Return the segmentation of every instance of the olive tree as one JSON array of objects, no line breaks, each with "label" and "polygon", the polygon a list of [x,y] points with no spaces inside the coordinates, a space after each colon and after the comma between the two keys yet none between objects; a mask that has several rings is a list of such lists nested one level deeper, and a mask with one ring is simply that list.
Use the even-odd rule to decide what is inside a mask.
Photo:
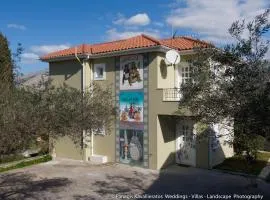
[{"label": "olive tree", "polygon": [[230,27],[229,32],[234,40],[232,43],[220,48],[212,46],[206,49],[198,46],[195,50],[197,54],[194,56],[192,80],[182,87],[183,98],[180,102],[180,106],[186,105],[191,111],[197,115],[198,119],[208,124],[220,123],[225,118],[229,126],[234,124],[235,133],[233,142],[239,150],[238,153],[246,152],[246,157],[248,161],[254,160],[262,142],[258,135],[265,136],[269,135],[270,125],[270,101],[269,78],[269,61],[265,60],[265,55],[268,50],[269,44],[269,40],[265,36],[270,27],[269,18],[270,11],[268,8],[265,12],[257,16],[251,22],[239,21],[234,22]]},{"label": "olive tree", "polygon": [[89,134],[93,131],[97,131],[104,126],[109,130],[114,113],[114,103],[112,93],[110,87],[103,87],[97,84],[92,84],[90,88],[85,92],[64,85],[55,89],[48,81],[43,89],[30,87],[20,87],[7,90],[2,89],[0,99],[0,154],[17,153],[28,148],[31,142],[41,137],[44,142],[50,138],[54,139],[66,135],[70,137],[79,145],[82,139],[82,131],[86,129]]}]

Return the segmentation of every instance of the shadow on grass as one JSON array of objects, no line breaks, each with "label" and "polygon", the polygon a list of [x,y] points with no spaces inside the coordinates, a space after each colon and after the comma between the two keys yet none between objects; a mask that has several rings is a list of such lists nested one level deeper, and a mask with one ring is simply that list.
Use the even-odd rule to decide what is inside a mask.
[{"label": "shadow on grass", "polygon": [[46,179],[38,180],[35,175],[23,173],[19,172],[21,173],[17,173],[5,174],[0,175],[0,198],[1,200],[10,199],[24,199],[28,198],[35,199],[44,199],[44,192],[56,193],[63,189],[63,188],[71,183],[71,181],[66,178],[58,178]]},{"label": "shadow on grass", "polygon": [[235,157],[228,158],[224,160],[224,162],[214,167],[215,169],[219,169],[224,170],[237,172],[255,175],[259,175],[262,170],[268,163],[266,160],[261,160],[259,159],[253,162],[252,164],[248,165],[245,160],[245,159],[239,156],[233,156]]}]

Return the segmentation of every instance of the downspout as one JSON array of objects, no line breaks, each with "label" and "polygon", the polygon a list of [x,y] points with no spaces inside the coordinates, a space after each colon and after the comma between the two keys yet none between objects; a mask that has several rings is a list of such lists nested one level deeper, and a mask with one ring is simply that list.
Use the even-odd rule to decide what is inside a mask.
[{"label": "downspout", "polygon": [[[94,134],[92,130],[91,135],[91,156],[95,155],[94,154]],[[93,70],[93,62],[91,62],[89,66],[90,68],[90,80],[92,83],[93,77],[94,79]],[[88,56],[89,58],[89,55]]]},{"label": "downspout", "polygon": [[[82,63],[77,54],[77,47],[75,47],[75,54],[74,52],[75,57],[77,60],[82,66],[82,86],[83,96],[86,89],[86,66],[85,61],[88,60],[89,60],[89,54],[86,59],[82,60],[84,61]],[[84,145],[86,134],[86,130],[83,130],[83,147]],[[92,156],[93,154],[93,147],[92,140],[93,142],[92,138],[93,139],[92,137],[91,140],[91,145],[92,143],[91,148],[92,146],[91,151]],[[82,46],[82,55],[84,52],[84,43]],[[85,156],[85,160],[89,160],[86,157],[86,155],[83,156]],[[91,138],[93,135],[91,132],[91,134]],[[86,152],[83,153],[86,154]],[[84,158],[83,159],[84,161]]]}]

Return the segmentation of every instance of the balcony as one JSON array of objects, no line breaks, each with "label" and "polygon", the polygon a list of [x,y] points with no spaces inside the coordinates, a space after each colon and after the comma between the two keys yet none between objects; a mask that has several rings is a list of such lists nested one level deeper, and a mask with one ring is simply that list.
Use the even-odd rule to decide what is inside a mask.
[{"label": "balcony", "polygon": [[175,102],[180,100],[182,95],[181,96],[180,88],[165,88],[167,89],[163,89],[163,101],[168,101]]}]

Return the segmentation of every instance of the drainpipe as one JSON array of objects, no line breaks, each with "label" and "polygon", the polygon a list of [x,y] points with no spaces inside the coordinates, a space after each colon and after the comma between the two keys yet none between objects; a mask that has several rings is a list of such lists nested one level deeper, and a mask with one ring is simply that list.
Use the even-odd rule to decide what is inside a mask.
[{"label": "drainpipe", "polygon": [[[86,61],[89,60],[90,56],[88,54],[87,57],[82,61],[84,62],[81,62],[77,54],[77,47],[75,47],[75,52],[74,54],[76,59],[82,66],[82,87],[83,95],[86,89]],[[91,133],[91,155],[93,155],[93,133]],[[86,130],[83,130],[83,146],[84,144],[85,138],[86,136],[86,132],[87,134]],[[84,53],[84,43],[82,46],[82,53]],[[89,160],[86,157],[86,155],[83,156],[85,156],[85,160]],[[92,75],[91,78],[92,80]],[[86,154],[85,151],[84,153]],[[84,161],[84,158],[83,159]]]},{"label": "drainpipe", "polygon": [[[91,156],[95,155],[94,154],[94,133],[95,132],[91,131]],[[93,72],[93,63],[91,63],[93,62],[89,63],[90,71],[90,80],[92,83],[93,77],[94,79]],[[90,56],[88,54],[87,58],[89,59]]]},{"label": "drainpipe", "polygon": [[[86,59],[84,60],[83,67],[83,89],[85,92],[86,88],[86,64],[85,62],[87,59],[88,61],[90,56],[88,55]],[[91,131],[91,156],[95,155],[94,154],[94,133],[95,132]],[[92,68],[92,63],[93,62],[89,63],[90,71],[90,79],[92,82],[93,78],[93,74],[92,72],[93,66]]]},{"label": "drainpipe", "polygon": [[[85,88],[85,60],[83,60],[82,64],[81,62],[82,68],[82,88],[83,94],[84,96]],[[83,147],[84,149],[84,145],[86,140],[85,141],[86,134],[86,130],[83,130]],[[84,155],[85,158],[82,159],[87,161],[86,153],[85,150],[83,150],[84,154]],[[80,60],[76,57],[78,59],[78,61]],[[76,56],[76,54],[74,55]]]}]

